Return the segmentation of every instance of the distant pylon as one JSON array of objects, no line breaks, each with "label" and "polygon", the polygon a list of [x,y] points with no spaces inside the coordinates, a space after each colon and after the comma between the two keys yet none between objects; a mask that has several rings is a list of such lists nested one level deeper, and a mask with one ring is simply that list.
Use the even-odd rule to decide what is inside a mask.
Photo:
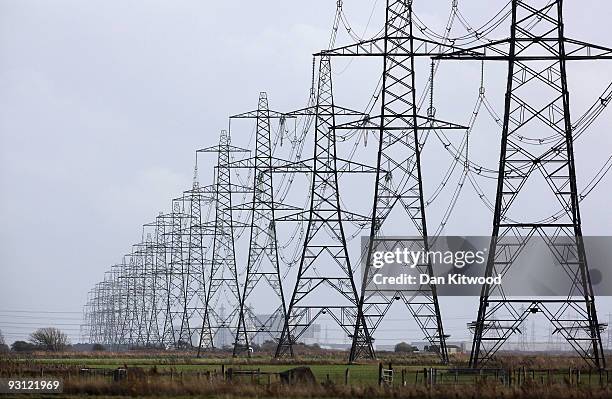
[{"label": "distant pylon", "polygon": [[[353,270],[349,257],[343,225],[343,218],[351,218],[352,214],[343,215],[340,205],[336,148],[335,123],[335,110],[333,98],[331,61],[328,56],[322,56],[320,60],[316,106],[308,112],[315,114],[315,139],[312,178],[310,197],[311,201],[307,217],[308,223],[295,287],[292,294],[282,334],[277,347],[275,357],[294,355],[293,346],[311,327],[314,321],[322,315],[326,314],[332,317],[349,337],[353,335],[356,323],[358,295],[353,276]],[[330,291],[336,295],[329,297]]]},{"label": "distant pylon", "polygon": [[116,302],[120,305],[117,307],[118,313],[115,325],[115,344],[128,346],[132,338],[131,336],[133,324],[131,318],[133,317],[134,303],[133,305],[134,296],[132,292],[133,279],[129,278],[130,267],[126,261],[126,257],[124,256],[121,263],[110,266],[113,272],[114,288],[114,295]]},{"label": "distant pylon", "polygon": [[[564,37],[563,0],[512,0],[510,38],[440,56],[449,59],[499,60],[508,62],[508,71],[497,192],[493,222],[493,230],[485,276],[508,275],[513,264],[534,236],[541,236],[560,267],[559,272],[568,276],[571,288],[565,297],[559,299],[539,298],[509,298],[502,285],[484,285],[481,292],[478,319],[471,324],[475,332],[470,363],[475,368],[485,366],[500,348],[530,314],[542,313],[554,327],[553,333],[562,336],[590,366],[601,368],[606,367],[601,338],[602,325],[598,320],[582,233],[574,158],[573,139],[566,68],[566,62],[571,60],[612,59],[612,49],[593,45]],[[549,215],[525,216],[526,206],[517,205],[516,198],[541,201]],[[546,196],[545,188],[550,188],[550,195]]]},{"label": "distant pylon", "polygon": [[[240,300],[238,326],[235,337],[233,356],[245,353],[250,357],[251,349],[250,342],[257,335],[273,340],[277,340],[282,330],[282,325],[286,315],[286,307],[282,285],[277,241],[275,213],[281,205],[275,202],[273,182],[273,163],[270,124],[271,117],[284,118],[284,115],[269,110],[267,93],[260,93],[257,111],[234,116],[233,118],[256,118],[256,133],[255,156],[252,160],[253,180],[253,196],[251,204],[236,209],[251,211],[250,237],[248,259],[242,294]],[[260,282],[265,282],[271,290],[265,300],[277,308],[270,314],[263,317],[256,314],[251,308],[246,306],[246,302],[250,295]]]},{"label": "distant pylon", "polygon": [[[200,150],[197,153],[217,153],[216,177],[213,190],[215,213],[213,224],[209,227],[213,232],[212,257],[206,278],[206,290],[204,302],[204,311],[200,333],[198,348],[198,357],[203,349],[215,348],[215,338],[227,331],[235,333],[238,323],[238,317],[240,306],[240,287],[236,266],[234,232],[235,224],[232,206],[232,195],[238,193],[245,193],[247,189],[231,184],[230,157],[232,153],[243,153],[249,151],[231,145],[231,139],[228,131],[222,129],[218,145]],[[216,310],[225,308],[230,309],[228,314]]]},{"label": "distant pylon", "polygon": [[112,345],[115,349],[124,343],[121,340],[122,331],[125,325],[127,308],[125,299],[125,289],[121,278],[122,270],[121,265],[112,265],[110,271],[105,274],[105,281],[104,294],[106,314],[106,343]]},{"label": "distant pylon", "polygon": [[143,261],[138,252],[137,246],[134,246],[133,251],[124,257],[121,266],[121,273],[120,280],[124,289],[125,307],[124,317],[122,319],[122,327],[119,339],[119,343],[130,346],[134,346],[143,345],[143,336],[142,321],[144,305],[142,294]]},{"label": "distant pylon", "polygon": [[167,298],[164,325],[164,342],[171,342],[174,348],[179,349],[184,349],[190,346],[190,338],[188,329],[181,329],[185,305],[185,299],[184,295],[188,277],[185,269],[186,265],[185,259],[188,246],[186,239],[188,230],[190,223],[190,215],[185,212],[184,205],[182,199],[176,199],[172,201],[172,212],[168,215],[170,219],[170,226],[166,233],[168,237],[166,240],[166,249],[168,253],[165,273],[166,279],[166,294]]},{"label": "distant pylon", "polygon": [[152,229],[152,241],[148,243],[149,259],[151,263],[150,275],[148,275],[148,284],[152,284],[151,289],[152,294],[150,299],[151,305],[150,316],[148,320],[149,341],[151,345],[164,348],[173,345],[173,341],[170,334],[167,334],[164,329],[166,317],[168,297],[167,293],[170,282],[170,276],[167,272],[167,245],[168,237],[166,233],[171,223],[171,217],[165,214],[160,212],[153,222],[145,225],[145,228]]},{"label": "distant pylon", "polygon": [[149,231],[149,227],[145,225],[143,234],[145,237],[140,250],[143,258],[143,288],[144,316],[142,322],[144,326],[145,333],[144,340],[144,346],[146,347],[159,345],[159,335],[157,327],[152,325],[156,313],[157,301],[157,278],[159,277],[155,271],[155,244],[153,238],[154,232]]},{"label": "distant pylon", "polygon": [[205,261],[205,237],[212,235],[212,231],[209,227],[206,217],[202,210],[212,201],[211,188],[207,186],[201,187],[197,179],[197,161],[192,188],[184,192],[182,197],[176,201],[180,201],[185,213],[189,217],[182,233],[184,238],[181,242],[186,248],[183,255],[184,259],[181,269],[182,287],[181,291],[182,297],[180,302],[183,307],[181,322],[178,328],[178,335],[186,347],[198,345],[200,328],[198,320],[204,318],[206,311],[206,294],[207,290],[206,275],[208,268]]},{"label": "distant pylon", "polygon": [[150,328],[153,332],[152,334],[158,338],[157,344],[162,347],[174,347],[176,341],[171,321],[172,317],[170,313],[171,305],[171,296],[170,292],[173,286],[172,278],[174,278],[170,264],[170,255],[172,243],[171,236],[171,230],[173,222],[172,214],[160,213],[156,218],[154,224],[154,262],[155,288],[156,296],[155,300],[156,304],[152,313]]},{"label": "distant pylon", "polygon": [[[413,34],[412,11],[413,0],[387,0],[384,36],[321,52],[322,55],[337,56],[380,56],[383,60],[382,89],[380,98],[381,114],[367,119],[337,126],[336,129],[360,129],[377,130],[379,138],[377,173],[372,217],[356,326],[349,358],[351,362],[361,357],[374,358],[373,334],[395,301],[401,301],[412,316],[432,348],[436,350],[443,362],[448,360],[446,343],[435,284],[417,286],[409,290],[395,290],[381,289],[372,283],[375,271],[372,267],[373,252],[383,250],[390,250],[397,247],[415,251],[429,251],[429,246],[422,186],[421,163],[421,131],[436,129],[465,129],[465,127],[433,119],[433,108],[430,116],[419,116],[415,85],[415,57],[424,56],[429,57],[449,48],[445,44],[417,38]],[[389,240],[381,236],[381,229],[394,209],[403,209],[414,226],[413,230],[402,228],[401,234],[404,238]],[[432,263],[428,259],[414,267],[421,274],[433,275]],[[360,320],[365,320],[365,326],[361,325]]]}]

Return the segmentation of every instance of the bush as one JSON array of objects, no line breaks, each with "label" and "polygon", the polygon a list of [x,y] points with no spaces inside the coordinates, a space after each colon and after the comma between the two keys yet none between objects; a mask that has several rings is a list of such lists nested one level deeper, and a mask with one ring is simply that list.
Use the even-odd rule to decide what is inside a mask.
[{"label": "bush", "polygon": [[22,341],[15,341],[11,346],[11,350],[15,352],[31,352],[37,349],[36,345],[33,344],[28,342]]}]

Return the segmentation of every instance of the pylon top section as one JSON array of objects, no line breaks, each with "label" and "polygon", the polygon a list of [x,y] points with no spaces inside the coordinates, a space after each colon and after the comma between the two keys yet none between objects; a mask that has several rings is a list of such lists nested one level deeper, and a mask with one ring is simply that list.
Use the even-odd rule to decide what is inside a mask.
[{"label": "pylon top section", "polygon": [[[565,37],[563,24],[561,18],[562,0],[547,2],[540,7],[532,5],[538,1],[530,0],[513,0],[511,37],[481,45],[456,51],[443,53],[433,57],[439,59],[466,59],[500,61],[554,61],[562,58],[567,61],[606,59],[612,59],[612,48],[596,45]],[[563,48],[564,54],[560,49],[559,42]]]}]

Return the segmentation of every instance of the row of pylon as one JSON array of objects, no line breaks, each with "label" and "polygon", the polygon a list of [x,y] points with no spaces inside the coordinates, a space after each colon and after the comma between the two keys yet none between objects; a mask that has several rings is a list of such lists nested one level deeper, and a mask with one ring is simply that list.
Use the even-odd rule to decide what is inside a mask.
[{"label": "row of pylon", "polygon": [[[443,320],[435,284],[422,285],[410,291],[372,288],[372,256],[375,251],[399,246],[427,251],[430,245],[425,213],[421,157],[424,132],[468,127],[436,119],[433,104],[426,116],[420,115],[415,86],[417,58],[494,61],[506,61],[508,68],[497,191],[494,208],[492,237],[485,275],[505,274],[533,236],[542,236],[564,270],[572,279],[572,290],[565,299],[507,298],[501,287],[483,286],[476,320],[469,325],[474,335],[471,357],[472,367],[483,367],[531,314],[542,313],[586,362],[595,367],[606,366],[600,335],[604,326],[598,322],[581,228],[566,70],[567,61],[612,58],[612,50],[564,37],[562,1],[512,0],[510,37],[463,49],[446,40],[438,42],[418,37],[413,31],[413,0],[387,0],[384,34],[373,39],[319,52],[319,75],[308,108],[282,113],[269,110],[266,93],[261,93],[257,110],[231,117],[256,120],[255,155],[234,161],[234,154],[248,151],[231,145],[229,133],[223,130],[218,145],[199,151],[217,153],[214,185],[201,187],[197,184],[173,201],[172,212],[160,215],[144,229],[143,239],[123,261],[112,268],[90,293],[85,313],[89,341],[116,345],[211,349],[228,344],[236,355],[252,353],[254,343],[269,339],[277,346],[275,357],[294,356],[294,348],[322,316],[335,321],[352,343],[348,361],[375,356],[374,335],[392,305],[401,303],[444,363],[448,360]],[[374,56],[383,60],[380,114],[368,115],[335,104],[331,76],[332,58]],[[274,158],[270,119],[285,120],[299,116],[311,117],[314,122],[313,158],[285,160]],[[278,245],[277,226],[283,222],[306,222],[295,286],[287,297]],[[360,215],[343,208],[338,181],[346,173],[372,173],[375,177],[372,215]],[[345,130],[376,131],[378,144],[376,165],[368,165],[341,158],[336,152],[337,132]],[[552,193],[551,214],[555,200],[563,209],[554,218],[527,220],[514,200],[521,196],[545,202],[540,193],[529,194],[527,180],[533,178],[538,171]],[[305,210],[283,204],[276,195],[274,175],[304,173],[310,175],[310,206]],[[365,272],[355,281],[356,265],[352,264],[344,228],[347,221],[367,224],[369,240],[365,253]],[[236,230],[250,233],[248,255],[244,273],[237,269],[235,241]],[[398,210],[403,211],[402,238],[390,240],[382,235],[383,227],[393,224],[388,215]],[[264,317],[248,304],[261,286],[266,288],[264,300],[274,308]],[[235,169],[249,169],[252,179],[246,188],[231,181]],[[415,265],[420,272],[434,275],[431,262]],[[233,202],[240,193],[251,200],[241,205]],[[249,216],[244,220],[235,216],[236,211]],[[509,237],[523,237],[516,246]],[[542,130],[550,133],[542,142]]]}]

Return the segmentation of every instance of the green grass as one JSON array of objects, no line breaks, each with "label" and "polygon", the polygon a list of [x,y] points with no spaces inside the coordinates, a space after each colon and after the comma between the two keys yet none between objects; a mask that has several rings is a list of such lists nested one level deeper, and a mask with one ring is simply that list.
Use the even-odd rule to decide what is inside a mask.
[{"label": "green grass", "polygon": [[[231,368],[238,370],[259,370],[264,373],[268,372],[277,373],[299,366],[299,364],[248,364],[243,361],[233,364],[215,359],[189,359],[189,363],[184,363],[177,359],[141,359],[127,358],[109,359],[105,358],[99,359],[86,358],[64,359],[43,359],[35,359],[35,364],[62,365],[78,366],[88,368],[112,369],[125,366],[132,367],[139,367],[147,370],[154,367],[160,371],[170,371],[190,373],[204,373],[208,371],[214,371],[221,372],[221,364],[224,363],[226,369]],[[377,383],[378,364],[352,365],[329,365],[313,364],[309,366],[318,381],[324,381],[328,378],[337,383],[343,383],[346,369],[349,368],[349,377],[351,381],[360,381],[367,384]]]},{"label": "green grass", "polygon": [[[349,380],[351,384],[368,385],[376,385],[378,381],[378,363],[373,363],[352,365],[340,364],[333,364],[285,363],[263,364],[258,361],[250,362],[244,359],[216,359],[154,358],[37,358],[35,359],[21,359],[39,365],[68,366],[101,369],[113,369],[125,366],[142,368],[146,371],[155,368],[161,372],[170,372],[190,374],[212,372],[220,373],[223,363],[226,370],[230,368],[237,370],[259,370],[263,373],[277,373],[303,365],[310,368],[318,382],[329,380],[337,384],[344,384],[346,370],[349,369]],[[410,383],[414,383],[416,378],[416,372],[423,370],[423,366],[394,366],[396,374],[395,382],[400,385],[400,377],[401,369],[407,369],[406,380]],[[261,381],[265,381],[267,376],[260,376]],[[422,382],[422,372],[420,379]]]},{"label": "green grass", "polygon": [[[153,357],[135,356],[122,356],[114,357],[110,354],[103,354],[99,357],[75,357],[71,358],[31,357],[13,360],[36,367],[41,366],[81,368],[113,369],[124,366],[141,368],[148,372],[152,367],[165,374],[172,372],[175,377],[184,373],[186,378],[196,375],[215,371],[217,375],[221,374],[222,365],[227,369],[232,368],[236,370],[259,370],[263,373],[277,373],[303,365],[309,367],[319,382],[323,382],[329,379],[336,384],[345,384],[345,370],[349,369],[349,384],[354,385],[378,385],[378,363],[372,362],[364,364],[350,365],[342,364],[343,359],[339,357],[336,364],[332,364],[329,359],[323,360],[331,364],[322,364],[320,358],[307,359],[302,362],[296,361],[290,361],[278,362],[260,357],[252,359],[214,358],[193,358],[173,355]],[[477,377],[470,375],[459,375],[458,377],[451,373],[443,375],[446,367],[434,364],[425,364],[432,359],[424,359],[423,365],[412,365],[413,363],[405,360],[403,365],[400,359],[393,359],[395,362],[393,367],[395,372],[394,385],[399,386],[401,382],[401,376],[403,370],[407,385],[424,385],[423,368],[434,367],[440,370],[439,382],[446,384],[454,384],[456,377],[458,384],[465,384],[476,383]],[[562,383],[569,380],[567,369],[551,373],[550,379],[555,383]],[[582,373],[581,384],[594,386],[599,385],[599,377],[596,373],[591,375],[590,383],[587,371]],[[538,383],[546,383],[550,380],[547,371],[536,371],[534,379],[529,372],[527,380],[533,379]],[[262,375],[258,380],[263,383],[267,381],[267,375]],[[237,379],[251,380],[249,376],[241,376]],[[495,377],[489,376],[487,381],[493,381]],[[518,378],[515,374],[514,381]],[[577,379],[574,374],[573,380]]]}]

